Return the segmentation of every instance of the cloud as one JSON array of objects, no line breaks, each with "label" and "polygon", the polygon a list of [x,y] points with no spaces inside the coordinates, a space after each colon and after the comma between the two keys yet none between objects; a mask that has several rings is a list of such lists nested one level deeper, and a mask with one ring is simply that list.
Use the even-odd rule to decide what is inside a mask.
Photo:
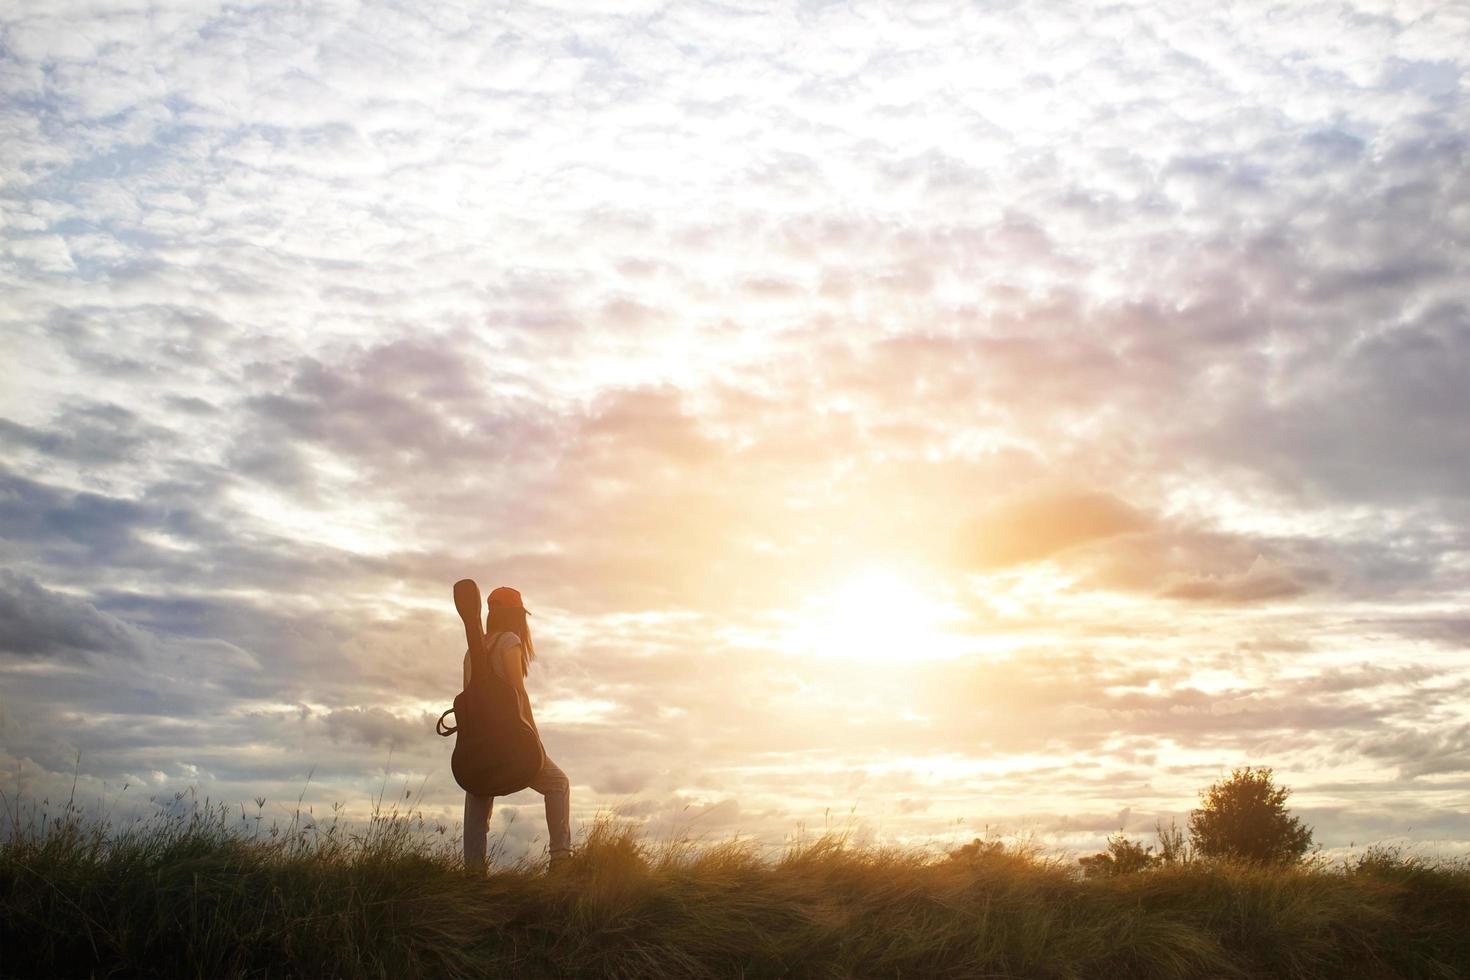
[{"label": "cloud", "polygon": [[[0,310],[0,549],[6,751],[40,781],[82,757],[95,780],[196,781],[222,793],[295,795],[311,766],[357,802],[381,786],[387,753],[454,819],[443,743],[420,732],[419,717],[457,691],[459,643],[447,585],[463,575],[521,586],[539,614],[533,694],[567,710],[547,741],[578,786],[579,815],[626,794],[649,821],[710,804],[771,841],[832,805],[895,806],[916,834],[952,835],[958,818],[1054,819],[1056,834],[1101,830],[1099,798],[1146,813],[1175,812],[1219,763],[1270,759],[1329,789],[1311,802],[1343,828],[1390,827],[1427,797],[1379,770],[1449,763],[1463,678],[1439,656],[1464,640],[1467,302],[1463,294],[1467,27],[1446,5],[1339,3],[1276,10],[1125,3],[1089,13],[1045,2],[1001,18],[966,4],[727,9],[689,3],[566,12],[564,3],[426,16],[374,1],[353,9],[146,4],[122,11],[79,0],[5,14]],[[930,597],[945,614],[894,665],[832,663],[797,652],[803,610],[875,568]]]},{"label": "cloud", "polygon": [[93,656],[135,658],[140,656],[148,641],[141,631],[99,610],[86,600],[47,589],[33,579],[8,570],[0,570],[0,651],[27,658],[58,658],[65,661],[85,661]]},{"label": "cloud", "polygon": [[1423,776],[1466,772],[1470,766],[1465,760],[1470,747],[1470,726],[1460,725],[1451,728],[1429,729],[1417,727],[1384,733],[1365,739],[1355,747],[1368,757],[1382,760],[1397,766],[1402,777],[1410,779]]},{"label": "cloud", "polygon": [[1326,583],[1327,575],[1319,569],[1299,569],[1285,568],[1258,555],[1242,575],[1221,577],[1203,577],[1173,582],[1160,591],[1165,597],[1201,601],[1251,602],[1287,599],[1302,595]]},{"label": "cloud", "polygon": [[411,718],[401,717],[377,706],[335,709],[326,714],[323,721],[331,737],[355,740],[366,744],[397,748],[422,740],[425,732],[432,730],[434,717],[427,713]]},{"label": "cloud", "polygon": [[35,451],[49,458],[71,460],[86,467],[94,468],[138,459],[146,449],[169,436],[168,430],[140,423],[136,414],[121,406],[104,402],[70,406],[52,423],[44,427],[22,425],[7,419],[0,419],[0,441]]},{"label": "cloud", "polygon": [[611,795],[625,795],[639,792],[648,784],[649,774],[643,772],[611,770],[593,779],[590,784],[596,793]]},{"label": "cloud", "polygon": [[1000,505],[979,518],[973,533],[974,543],[970,552],[980,567],[995,568],[1043,559],[1077,545],[1147,529],[1150,525],[1149,519],[1117,498],[1101,492],[1054,494],[1025,498]]},{"label": "cloud", "polygon": [[1367,628],[1384,630],[1408,638],[1425,640],[1452,648],[1464,648],[1470,645],[1470,617],[1451,615],[1438,616],[1433,614],[1415,617],[1401,617],[1389,619],[1365,621],[1362,625]]},{"label": "cloud", "polygon": [[[1285,484],[1295,483],[1342,500],[1413,503],[1458,498],[1463,484],[1463,460],[1470,456],[1470,441],[1451,420],[1466,409],[1462,380],[1470,369],[1470,307],[1454,301],[1433,306],[1404,322],[1384,324],[1339,352],[1312,350],[1310,357],[1323,360],[1298,365],[1299,376],[1283,375],[1283,386],[1290,394],[1278,400],[1242,400],[1215,437],[1205,436],[1203,446],[1220,450],[1223,457],[1246,461]],[[1393,289],[1388,282],[1364,282],[1363,290]],[[1341,283],[1322,287],[1335,298],[1345,292]]]}]

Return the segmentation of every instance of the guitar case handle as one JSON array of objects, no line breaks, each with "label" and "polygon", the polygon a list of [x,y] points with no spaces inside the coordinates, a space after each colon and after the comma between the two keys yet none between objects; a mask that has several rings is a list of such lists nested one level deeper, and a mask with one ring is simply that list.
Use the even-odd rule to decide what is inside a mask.
[{"label": "guitar case handle", "polygon": [[439,718],[436,724],[436,732],[442,737],[447,737],[457,732],[459,726],[446,726],[444,718],[455,713],[454,709],[452,708],[444,712]]}]

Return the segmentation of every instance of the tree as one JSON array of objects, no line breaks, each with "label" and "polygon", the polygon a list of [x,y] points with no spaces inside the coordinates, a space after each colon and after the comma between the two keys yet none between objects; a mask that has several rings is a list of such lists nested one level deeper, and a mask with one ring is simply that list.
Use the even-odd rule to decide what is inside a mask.
[{"label": "tree", "polygon": [[1289,863],[1300,859],[1312,844],[1312,830],[1287,813],[1285,801],[1291,792],[1286,788],[1273,786],[1271,767],[1248,767],[1235,768],[1230,778],[1212,785],[1201,793],[1201,808],[1191,811],[1189,829],[1193,849],[1199,856],[1259,863]]},{"label": "tree", "polygon": [[1108,850],[1078,859],[1086,878],[1109,877],[1140,872],[1153,867],[1160,859],[1152,853],[1153,848],[1128,839],[1121,830],[1107,838]]}]

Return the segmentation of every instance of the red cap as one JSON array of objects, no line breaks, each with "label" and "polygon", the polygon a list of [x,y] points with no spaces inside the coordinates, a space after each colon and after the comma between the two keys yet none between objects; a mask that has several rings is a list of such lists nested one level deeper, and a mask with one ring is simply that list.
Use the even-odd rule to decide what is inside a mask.
[{"label": "red cap", "polygon": [[491,591],[487,597],[487,606],[502,606],[520,609],[530,615],[529,611],[525,610],[521,594],[514,588],[502,586]]}]

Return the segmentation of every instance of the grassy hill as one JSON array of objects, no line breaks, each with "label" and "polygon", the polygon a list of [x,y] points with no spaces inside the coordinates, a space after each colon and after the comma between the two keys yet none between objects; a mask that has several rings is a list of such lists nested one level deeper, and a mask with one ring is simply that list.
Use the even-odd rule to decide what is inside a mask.
[{"label": "grassy hill", "polygon": [[610,822],[595,827],[569,863],[552,874],[527,865],[475,879],[457,868],[452,841],[411,816],[379,815],[360,834],[300,820],[263,831],[247,809],[197,806],[122,828],[84,819],[70,806],[57,818],[33,811],[0,845],[0,974],[7,976],[666,977],[1366,978],[1470,976],[1470,867],[1400,859],[1382,851],[1348,865],[1265,869],[1194,862],[1116,877],[1083,879],[1070,861],[997,846],[979,846],[950,857],[851,846],[840,834],[823,836],[766,861],[747,843],[650,845]]}]

